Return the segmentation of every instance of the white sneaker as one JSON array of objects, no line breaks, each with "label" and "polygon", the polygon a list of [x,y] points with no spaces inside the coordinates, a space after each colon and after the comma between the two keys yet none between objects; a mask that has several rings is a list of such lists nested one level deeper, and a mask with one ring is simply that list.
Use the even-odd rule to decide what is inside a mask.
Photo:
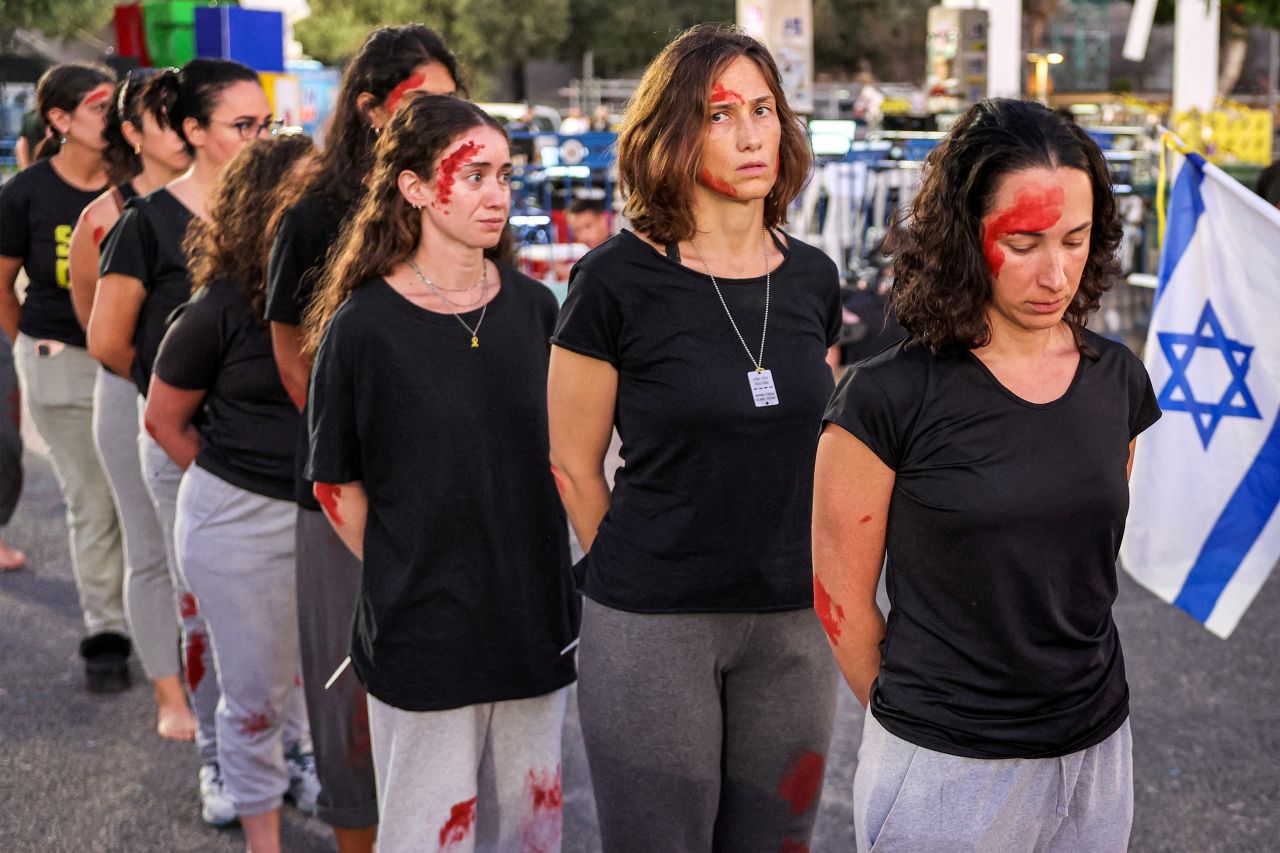
[{"label": "white sneaker", "polygon": [[238,817],[234,805],[225,792],[220,767],[216,761],[201,766],[199,773],[199,785],[202,819],[208,824],[215,827],[226,827],[238,822]]},{"label": "white sneaker", "polygon": [[289,746],[285,754],[285,761],[290,781],[285,797],[290,799],[298,810],[309,815],[316,814],[316,803],[321,786],[317,776],[313,752],[303,750],[300,744],[295,743]]}]

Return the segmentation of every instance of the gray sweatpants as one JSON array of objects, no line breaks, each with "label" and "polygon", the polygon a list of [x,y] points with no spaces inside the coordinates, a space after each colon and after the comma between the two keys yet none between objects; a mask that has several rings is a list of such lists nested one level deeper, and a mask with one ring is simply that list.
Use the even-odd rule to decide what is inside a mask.
[{"label": "gray sweatpants", "polygon": [[138,439],[138,394],[134,383],[99,367],[94,392],[93,430],[96,447],[110,486],[123,536],[125,564],[125,611],[134,646],[149,678],[153,680],[174,675],[179,671],[178,622],[173,584],[169,570],[163,532],[142,473]]},{"label": "gray sweatpants", "polygon": [[305,752],[311,750],[299,673],[295,564],[295,504],[246,491],[193,464],[184,474],[178,494],[175,540],[181,574],[197,600],[206,625],[222,695],[217,707],[217,749],[227,795],[241,815],[258,815],[279,807],[290,782],[283,755],[288,744],[301,743]]},{"label": "gray sweatpants", "polygon": [[196,597],[190,593],[180,573],[174,538],[178,494],[183,472],[146,431],[142,419],[146,398],[138,397],[138,433],[139,453],[145,484],[154,506],[164,540],[167,561],[180,622],[186,680],[197,722],[196,745],[201,763],[208,764],[218,760],[216,716],[220,692],[204,619],[200,613]]},{"label": "gray sweatpants", "polygon": [[955,756],[918,747],[886,731],[871,713],[866,713],[854,784],[855,842],[860,853],[1122,853],[1127,850],[1133,814],[1132,741],[1129,721],[1099,745],[1058,758],[985,760]]},{"label": "gray sweatpants", "polygon": [[579,658],[578,703],[605,853],[621,851],[683,853],[779,851],[807,847],[817,814],[836,704],[838,672],[813,609],[754,614],[639,614],[616,610],[585,599]]},{"label": "gray sweatpants", "polygon": [[404,711],[368,696],[369,714],[380,816],[377,848],[380,853],[439,849],[451,853],[470,853],[475,850],[497,853],[559,853],[562,844],[561,736],[568,687],[542,696],[431,712]]},{"label": "gray sweatpants", "polygon": [[38,354],[36,340],[20,333],[14,349],[17,370],[27,407],[38,434],[49,447],[55,474],[65,501],[67,522],[70,532],[71,560],[88,635],[109,631],[123,634],[127,632],[124,611],[124,562],[122,540],[110,489],[94,445],[92,418],[94,385],[99,364],[82,348],[63,344],[48,355]]}]

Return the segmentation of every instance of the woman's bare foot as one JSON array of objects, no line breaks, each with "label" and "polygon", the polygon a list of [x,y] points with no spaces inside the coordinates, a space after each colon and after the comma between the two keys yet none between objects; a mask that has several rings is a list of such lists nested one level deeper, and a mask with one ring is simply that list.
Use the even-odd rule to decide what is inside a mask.
[{"label": "woman's bare foot", "polygon": [[154,685],[158,710],[157,731],[162,738],[181,741],[189,741],[194,740],[197,724],[196,719],[187,702],[186,696],[177,674],[155,680]]},{"label": "woman's bare foot", "polygon": [[0,538],[0,571],[12,571],[20,569],[25,565],[26,556],[22,551],[12,548]]}]

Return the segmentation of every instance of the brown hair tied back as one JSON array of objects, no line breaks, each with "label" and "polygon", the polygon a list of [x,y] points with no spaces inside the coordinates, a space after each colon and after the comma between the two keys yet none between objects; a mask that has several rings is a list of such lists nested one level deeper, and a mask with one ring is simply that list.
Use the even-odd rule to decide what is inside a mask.
[{"label": "brown hair tied back", "polygon": [[1083,328],[1109,285],[1107,277],[1116,267],[1114,256],[1122,232],[1105,157],[1087,133],[1068,119],[1037,103],[1010,99],[986,99],[963,113],[947,137],[926,158],[921,187],[906,223],[897,223],[885,248],[895,256],[892,302],[900,323],[914,339],[936,350],[949,344],[974,349],[990,342],[987,308],[992,295],[992,273],[982,250],[983,218],[990,213],[1000,180],[1009,173],[1030,168],[1074,168],[1088,174],[1093,192],[1093,219],[1089,252],[1077,294],[1064,315],[1083,354],[1097,356],[1083,343]]}]

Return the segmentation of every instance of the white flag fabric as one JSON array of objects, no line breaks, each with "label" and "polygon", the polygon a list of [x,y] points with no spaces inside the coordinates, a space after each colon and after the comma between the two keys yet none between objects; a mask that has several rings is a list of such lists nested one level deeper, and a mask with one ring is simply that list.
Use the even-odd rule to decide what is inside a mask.
[{"label": "white flag fabric", "polygon": [[1137,442],[1131,485],[1131,504],[1121,554],[1122,565],[1135,579],[1162,598],[1186,611],[1219,637],[1228,637],[1280,558],[1280,330],[1280,213],[1223,171],[1190,154],[1173,188],[1157,292],[1145,350],[1145,363],[1164,414]]}]

